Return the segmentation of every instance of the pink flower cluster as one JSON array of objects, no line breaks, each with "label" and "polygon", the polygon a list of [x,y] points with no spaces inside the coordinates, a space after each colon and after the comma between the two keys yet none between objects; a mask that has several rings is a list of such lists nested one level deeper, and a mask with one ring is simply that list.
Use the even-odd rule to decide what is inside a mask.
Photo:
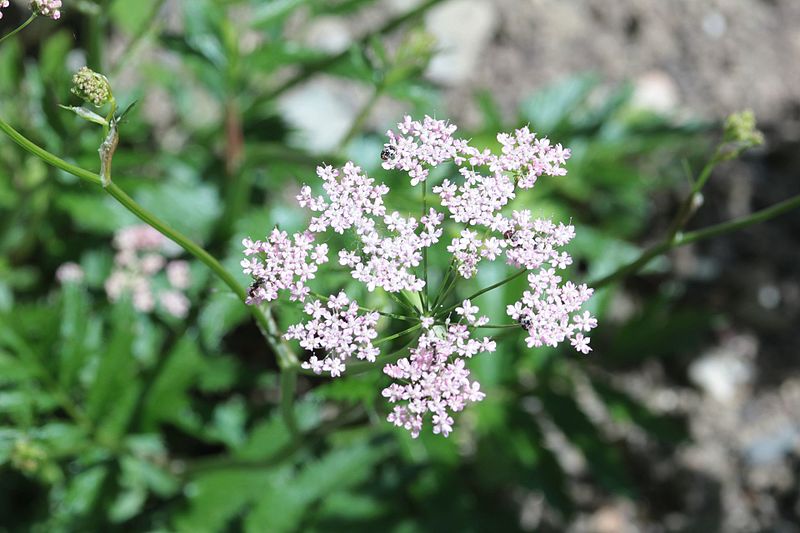
[{"label": "pink flower cluster", "polygon": [[[311,321],[290,327],[287,337],[313,353],[303,367],[319,374],[341,375],[350,357],[375,362],[378,313],[358,314],[359,306],[342,292],[333,297],[313,297],[308,283],[316,278],[318,267],[328,261],[327,233],[346,234],[349,245],[338,251],[338,263],[369,291],[381,289],[391,294],[426,290],[420,270],[426,253],[442,239],[445,219],[456,226],[445,246],[457,274],[464,278],[474,277],[481,261],[503,259],[506,264],[528,271],[528,287],[518,302],[508,306],[507,313],[527,334],[527,346],[554,346],[567,340],[581,353],[590,352],[588,333],[598,322],[581,308],[593,292],[587,286],[566,282],[555,272],[571,265],[572,257],[563,249],[575,236],[574,226],[531,217],[530,210],[507,210],[518,190],[533,187],[541,176],[563,176],[570,151],[537,136],[524,126],[511,134],[499,133],[500,155],[471,146],[468,141],[453,137],[457,126],[429,117],[417,122],[406,116],[388,136],[381,155],[383,169],[406,172],[412,186],[427,187],[431,169],[444,163],[455,165],[456,172],[432,186],[431,204],[419,210],[419,218],[387,208],[388,186],[370,177],[350,161],[341,170],[328,166],[317,167],[323,194],[315,194],[311,186],[304,185],[297,197],[299,205],[312,213],[308,229],[291,237],[276,229],[263,241],[244,240],[243,271],[254,278],[247,303],[257,304],[277,299],[279,290],[289,290],[291,300],[301,301]],[[477,383],[470,381],[465,361],[478,353],[494,351],[493,341],[471,339],[471,332],[488,324],[488,317],[477,317],[478,308],[467,299],[456,309],[457,323],[444,310],[421,307],[410,320],[418,320],[423,332],[407,357],[385,367],[385,372],[397,381],[382,392],[395,406],[388,420],[417,436],[429,415],[435,433],[450,434],[454,413],[484,397]]]},{"label": "pink flower cluster", "polygon": [[9,0],[0,0],[0,18],[1,20],[3,16],[2,9],[7,8],[9,5]]},{"label": "pink flower cluster", "polygon": [[36,13],[50,18],[57,21],[61,16],[60,8],[63,6],[61,0],[31,0],[31,9]]},{"label": "pink flower cluster", "polygon": [[497,344],[489,338],[472,339],[469,326],[479,326],[489,321],[487,317],[476,318],[477,308],[467,299],[456,311],[463,318],[457,323],[451,323],[449,318],[441,325],[435,325],[428,321],[423,323],[424,333],[420,336],[417,346],[411,349],[409,357],[384,367],[384,373],[401,383],[393,383],[382,391],[382,395],[391,403],[403,403],[395,406],[388,417],[388,421],[409,431],[415,439],[423,427],[424,416],[431,414],[433,433],[448,436],[452,429],[453,420],[451,413],[462,411],[468,403],[480,401],[485,397],[478,382],[469,380],[470,373],[464,361],[482,352],[494,352]]},{"label": "pink flower cluster", "polygon": [[328,373],[333,377],[341,376],[346,367],[346,361],[352,357],[374,363],[380,350],[371,343],[377,336],[376,326],[380,314],[373,312],[362,315],[358,314],[359,307],[357,302],[349,299],[343,291],[339,294],[329,299],[324,306],[319,300],[313,300],[305,304],[303,312],[312,318],[309,322],[291,326],[284,337],[300,341],[301,347],[315,354],[320,353],[322,357],[313,354],[308,361],[302,363],[302,368],[312,370],[315,374]]},{"label": "pink flower cluster", "polygon": [[328,261],[328,248],[326,244],[314,245],[314,237],[310,231],[294,234],[291,239],[286,232],[274,229],[266,241],[253,241],[247,238],[243,241],[245,255],[250,258],[241,262],[244,273],[252,276],[257,281],[250,287],[247,304],[258,304],[265,301],[271,301],[277,298],[279,290],[290,290],[290,300],[304,300],[309,293],[307,281],[314,278],[319,265]]},{"label": "pink flower cluster", "polygon": [[[191,284],[189,264],[182,260],[168,260],[167,256],[173,254],[176,250],[171,242],[149,225],[136,225],[119,230],[114,236],[113,244],[117,251],[114,260],[114,269],[105,282],[106,293],[111,302],[116,301],[126,294],[130,294],[135,308],[143,312],[152,312],[158,304],[166,312],[178,318],[184,318],[188,313],[190,303],[184,292]],[[163,271],[166,275],[166,288],[161,288],[154,284],[154,278]]]}]

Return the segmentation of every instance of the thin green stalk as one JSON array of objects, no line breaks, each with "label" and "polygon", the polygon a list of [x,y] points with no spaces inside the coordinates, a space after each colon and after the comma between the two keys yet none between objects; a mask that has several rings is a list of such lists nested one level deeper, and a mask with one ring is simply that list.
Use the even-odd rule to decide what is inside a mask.
[{"label": "thin green stalk", "polygon": [[[483,294],[503,285],[512,281],[527,272],[527,269],[521,269],[515,273],[494,284],[493,284],[482,289],[465,298],[471,300]],[[457,303],[436,314],[437,317],[445,316],[461,304]]]},{"label": "thin green stalk", "polygon": [[451,258],[451,260],[443,278],[441,285],[436,297],[435,296],[434,301],[430,308],[435,310],[443,299],[444,293],[447,288],[447,286],[450,281],[450,277],[453,272],[453,267],[455,262],[455,258]]},{"label": "thin green stalk", "polygon": [[[337,54],[332,55],[306,65],[299,72],[271,91],[266,93],[250,104],[251,109],[273,99],[310,78],[317,73],[328,69],[351,55],[351,47]],[[367,45],[372,38],[389,33],[408,22],[417,18],[436,5],[444,0],[427,0],[415,8],[403,14],[391,19],[375,30],[366,34],[353,45],[360,49]]]},{"label": "thin green stalk", "polygon": [[19,26],[7,34],[0,38],[0,45],[6,40],[12,37],[18,33],[27,26],[37,17],[37,13],[32,13],[30,17],[24,22]]},{"label": "thin green stalk", "polygon": [[84,17],[86,33],[86,41],[85,45],[87,66],[97,72],[104,72],[104,47],[105,33],[107,21],[106,10],[102,4],[96,15],[89,15]]},{"label": "thin green stalk", "polygon": [[401,331],[387,337],[382,338],[373,343],[373,346],[378,346],[385,343],[395,339],[401,337],[418,329],[421,327],[421,322],[414,325]]},{"label": "thin green stalk", "polygon": [[[400,320],[407,321],[417,322],[417,319],[409,316],[386,312],[376,310],[361,306],[359,306],[358,309],[365,312],[375,312],[382,316],[384,316]],[[329,301],[331,298],[316,292],[312,291],[308,294],[325,301]]]},{"label": "thin green stalk", "polygon": [[[347,376],[357,375],[374,369],[381,365],[393,363],[397,361],[402,356],[403,352],[416,342],[417,338],[416,336],[397,350],[386,355],[377,358],[375,362],[359,361],[353,363],[349,363],[345,372]],[[309,369],[300,369],[299,373],[310,376],[318,377],[320,376]]]},{"label": "thin green stalk", "polygon": [[385,291],[388,296],[401,306],[404,307],[415,315],[419,315],[418,311],[408,299],[401,293],[394,293],[389,291]]},{"label": "thin green stalk", "polygon": [[707,162],[696,180],[694,181],[690,192],[681,205],[676,216],[667,232],[668,239],[674,239],[675,237],[688,222],[691,217],[698,206],[697,200],[705,184],[708,180],[713,170],[719,162],[719,149],[717,149],[714,154]]},{"label": "thin green stalk", "polygon": [[468,325],[469,328],[478,329],[503,329],[518,328],[522,327],[518,324],[485,324],[480,326],[472,325]]},{"label": "thin green stalk", "polygon": [[281,403],[280,407],[283,420],[290,434],[294,437],[300,434],[295,414],[294,401],[297,379],[297,369],[283,369],[280,376]]},{"label": "thin green stalk", "polygon": [[437,300],[437,304],[431,308],[435,311],[439,306],[443,305],[447,298],[455,287],[458,280],[458,274],[454,269],[452,277],[448,280],[448,284],[444,286]]},{"label": "thin green stalk", "polygon": [[359,132],[362,130],[365,123],[377,102],[385,90],[383,82],[376,84],[367,102],[362,107],[356,116],[347,132],[338,145],[336,152],[341,153]]},{"label": "thin green stalk", "polygon": [[[428,267],[428,247],[423,247],[423,279],[425,284],[424,291],[424,296],[425,300],[423,310],[428,311],[430,310],[429,299]],[[427,213],[427,180],[423,181],[422,194],[422,214],[421,218],[425,217]]]},{"label": "thin green stalk", "polygon": [[[176,243],[211,269],[236,295],[243,303],[247,297],[246,291],[226,269],[212,256],[208,252],[181,233],[175,230],[137,203],[113,182],[103,189],[118,201],[127,209],[143,221]],[[101,186],[101,177],[97,174],[67,162],[55,155],[45,150],[26,138],[0,118],[0,130],[7,135],[16,143],[25,150],[53,167],[58,168],[90,183]],[[247,306],[257,322],[263,331],[268,331],[268,321],[263,312],[256,306]]]},{"label": "thin green stalk", "polygon": [[728,233],[752,225],[763,222],[776,217],[794,209],[800,208],[800,194],[795,196],[741,218],[721,223],[702,229],[685,233],[678,237],[676,246],[681,246]]},{"label": "thin green stalk", "polygon": [[674,238],[667,238],[645,250],[638,258],[603,277],[589,283],[590,287],[599,288],[615,282],[639,270],[648,264],[652,259],[665,253],[672,249],[702,240],[714,237],[771,219],[796,208],[800,207],[800,195],[797,195],[769,207],[755,212],[745,217],[718,224],[702,229],[678,235]]},{"label": "thin green stalk", "polygon": [[133,37],[127,44],[122,54],[112,68],[110,74],[109,78],[115,78],[123,68],[138,51],[145,38],[155,32],[156,28],[160,25],[158,16],[166,0],[156,0],[147,16],[137,29]]}]

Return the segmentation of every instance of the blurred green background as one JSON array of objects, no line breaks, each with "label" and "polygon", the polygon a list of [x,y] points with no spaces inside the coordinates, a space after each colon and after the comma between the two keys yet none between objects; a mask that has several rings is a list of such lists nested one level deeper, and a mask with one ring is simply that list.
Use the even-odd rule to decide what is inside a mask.
[{"label": "blurred green background", "polygon": [[[526,349],[522,334],[501,335],[497,352],[471,362],[487,398],[462,413],[449,440],[424,432],[417,441],[386,423],[380,371],[334,380],[300,377],[297,413],[306,438],[292,442],[278,412],[279,392],[276,362],[240,301],[192,257],[189,317],[136,312],[126,300],[111,304],[102,288],[113,267],[113,234],[139,221],[99,189],[51,168],[2,137],[0,141],[0,531],[609,531],[799,531],[800,389],[797,330],[800,317],[800,217],[796,212],[742,232],[674,251],[640,273],[599,291],[590,303],[599,320],[590,357],[564,349]],[[399,186],[379,167],[383,133],[406,114],[452,119],[475,145],[498,148],[494,135],[525,124],[573,150],[566,178],[542,180],[517,204],[575,226],[573,279],[599,279],[663,236],[689,186],[686,173],[697,172],[717,143],[724,114],[747,104],[765,117],[766,146],[716,170],[691,229],[741,216],[798,193],[800,97],[784,58],[792,57],[800,13],[788,0],[758,8],[762,18],[740,28],[734,8],[717,8],[712,2],[680,3],[693,23],[664,18],[658,2],[587,3],[446,1],[299,0],[67,1],[59,22],[42,18],[0,47],[0,117],[51,152],[95,171],[101,131],[57,106],[78,104],[69,91],[73,72],[86,64],[109,77],[121,107],[137,102],[121,126],[121,141],[114,160],[114,180],[140,203],[211,251],[246,285],[239,266],[243,236],[262,237],[275,226],[294,231],[306,221],[292,198],[320,162],[339,164],[351,158],[368,172]],[[481,310],[499,319],[524,288],[523,279],[480,297]],[[782,39],[784,27],[796,28],[790,49],[759,63],[756,41]],[[454,299],[507,276],[505,266],[484,264],[474,284],[461,285]],[[81,283],[58,283],[54,273],[65,262],[77,262],[86,274]],[[25,1],[4,9],[0,35],[29,16]],[[360,296],[346,273],[316,281],[323,291],[343,287]],[[297,309],[287,305],[274,310],[281,325],[292,324]],[[392,199],[400,209],[415,202],[398,189]],[[776,85],[771,92],[762,79],[769,73]]]}]

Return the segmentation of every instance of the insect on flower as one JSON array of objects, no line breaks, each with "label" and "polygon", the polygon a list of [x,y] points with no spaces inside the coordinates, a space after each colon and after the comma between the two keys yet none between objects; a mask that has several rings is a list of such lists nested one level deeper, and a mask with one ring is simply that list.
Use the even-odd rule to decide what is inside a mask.
[{"label": "insect on flower", "polygon": [[388,161],[394,159],[396,155],[396,148],[391,145],[386,145],[381,152],[380,156],[383,161]]},{"label": "insect on flower", "polygon": [[248,289],[248,296],[252,299],[256,298],[256,291],[261,288],[265,287],[266,281],[262,278],[256,278],[250,285]]},{"label": "insect on flower", "polygon": [[518,247],[520,244],[520,238],[517,232],[513,230],[509,229],[504,232],[503,235],[506,240],[509,241],[512,247]]}]

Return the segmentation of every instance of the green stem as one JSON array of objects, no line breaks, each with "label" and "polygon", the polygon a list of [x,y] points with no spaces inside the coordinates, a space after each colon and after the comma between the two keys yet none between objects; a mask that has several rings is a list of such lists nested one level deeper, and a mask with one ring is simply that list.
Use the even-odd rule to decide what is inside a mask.
[{"label": "green stem", "polygon": [[672,249],[702,240],[714,237],[771,219],[796,208],[800,207],[800,194],[744,217],[673,237],[669,237],[645,250],[639,257],[606,276],[589,283],[590,287],[599,288],[611,284],[645,267],[652,259],[665,253]]},{"label": "green stem", "polygon": [[372,110],[383,93],[385,89],[383,82],[376,84],[370,97],[361,109],[354,119],[349,129],[338,145],[336,152],[341,153],[353,139],[362,129]]},{"label": "green stem", "polygon": [[469,325],[468,328],[481,329],[503,329],[518,328],[522,327],[518,324],[484,324],[486,325],[479,326]]},{"label": "green stem", "polygon": [[447,298],[455,287],[458,280],[458,272],[453,268],[452,277],[448,281],[447,285],[443,287],[436,304],[431,308],[435,311],[439,306],[443,305]]},{"label": "green stem", "polygon": [[280,376],[281,400],[281,405],[280,407],[283,420],[290,434],[294,437],[300,434],[295,414],[294,401],[297,379],[297,367],[290,369],[283,369]]},{"label": "green stem", "polygon": [[[361,306],[359,306],[358,309],[365,312],[375,312],[382,316],[384,316],[400,320],[406,321],[417,322],[417,319],[409,316],[386,312],[379,311]],[[309,294],[324,301],[329,301],[331,298],[315,292],[311,291]]]},{"label": "green stem", "polygon": [[7,34],[0,38],[0,45],[6,40],[12,37],[18,33],[27,26],[37,17],[37,13],[32,13],[30,17],[24,22],[19,26]]},{"label": "green stem", "polygon": [[[113,182],[103,189],[140,219],[179,245],[186,251],[197,258],[214,272],[236,295],[244,303],[247,297],[246,291],[226,269],[212,256],[203,248],[181,233],[175,230],[137,203]],[[45,150],[29,140],[0,118],[0,130],[7,135],[22,148],[46,163],[96,185],[101,185],[101,179],[99,175],[67,162],[55,155]],[[247,306],[257,322],[263,331],[269,331],[269,326],[267,318],[257,306]]]},{"label": "green stem", "polygon": [[[425,284],[424,289],[424,302],[423,311],[429,311],[430,309],[428,275],[428,247],[423,247],[423,280]],[[421,218],[426,216],[427,212],[427,180],[423,181],[422,194],[422,214]]]},{"label": "green stem", "polygon": [[[359,361],[353,363],[349,363],[345,372],[346,377],[360,374],[372,370],[381,365],[393,363],[397,361],[408,348],[416,342],[417,338],[416,336],[397,350],[389,354],[377,358],[375,362]],[[308,369],[300,369],[299,373],[310,376],[317,377],[321,376]]]},{"label": "green stem", "polygon": [[[522,269],[494,284],[480,290],[465,298],[471,300],[483,294],[514,280],[527,272],[527,269]],[[457,303],[436,314],[437,317],[445,316],[461,304]]]},{"label": "green stem", "polygon": [[378,346],[385,343],[395,339],[401,337],[418,329],[421,328],[421,323],[418,323],[412,326],[394,334],[380,339],[373,343],[373,346]]},{"label": "green stem", "polygon": [[681,205],[676,216],[667,232],[668,240],[672,240],[688,222],[694,213],[698,206],[698,198],[703,187],[710,177],[711,173],[719,162],[719,149],[718,147],[713,156],[709,159],[698,177],[694,182],[690,193]]},{"label": "green stem", "polygon": [[160,24],[158,16],[166,0],[156,0],[153,4],[151,9],[146,18],[137,29],[133,37],[127,44],[122,54],[112,68],[109,77],[114,78],[118,75],[120,71],[138,51],[144,39],[153,33]]},{"label": "green stem", "polygon": [[449,265],[444,277],[443,277],[441,285],[436,297],[434,298],[434,302],[430,308],[435,310],[439,304],[443,301],[443,297],[448,285],[450,281],[450,277],[453,272],[454,262],[455,264],[455,259],[451,258]]},{"label": "green stem", "polygon": [[97,72],[104,72],[104,43],[106,23],[106,9],[102,4],[97,14],[85,17],[86,37],[87,41],[85,45],[87,66]]},{"label": "green stem", "polygon": [[[271,91],[266,93],[251,104],[250,108],[258,107],[265,102],[272,100],[283,93],[307,80],[318,72],[326,70],[349,57],[353,51],[351,47],[337,54],[332,55],[306,65],[299,72]],[[352,46],[360,49],[367,45],[372,38],[389,33],[408,22],[417,18],[436,5],[444,0],[427,0],[415,8],[390,20],[375,30],[366,34]]]},{"label": "green stem", "polygon": [[389,291],[385,291],[387,295],[402,307],[404,307],[408,310],[415,315],[419,315],[418,311],[410,301],[401,293],[394,293]]}]

